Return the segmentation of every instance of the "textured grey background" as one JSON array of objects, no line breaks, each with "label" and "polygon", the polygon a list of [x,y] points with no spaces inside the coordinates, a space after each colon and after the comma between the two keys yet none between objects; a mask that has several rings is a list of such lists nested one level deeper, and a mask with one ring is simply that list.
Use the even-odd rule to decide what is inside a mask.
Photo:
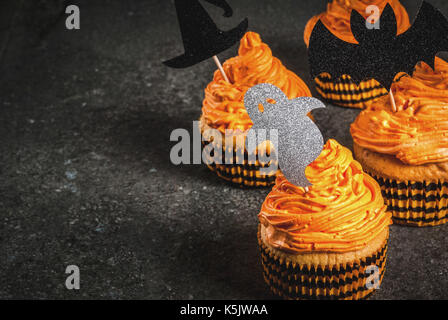
[{"label": "textured grey background", "polygon": [[[81,8],[81,31],[65,30],[62,0],[24,1],[2,1],[0,12],[0,298],[25,298],[266,299],[272,297],[263,282],[256,240],[257,214],[269,189],[240,189],[220,180],[203,166],[174,166],[169,162],[170,134],[174,128],[186,128],[191,131],[192,121],[199,118],[204,89],[215,68],[211,60],[186,70],[168,70],[160,62],[183,52],[172,1],[72,1]],[[392,226],[389,256],[383,286],[371,299],[423,299],[448,298],[448,226],[420,229]],[[236,16],[225,22],[217,9],[205,5],[223,28],[230,28],[247,15],[250,20],[250,29],[259,33],[285,65],[311,85],[302,33],[307,19],[325,9],[325,1],[312,0],[292,1],[231,0]],[[329,106],[313,112],[325,136],[335,138],[348,147],[353,145],[347,128],[359,111]],[[65,266],[75,264],[81,268],[81,290],[75,292],[65,289]],[[419,1],[403,1],[413,17]],[[433,1],[447,16],[448,3],[444,0]],[[221,59],[236,55],[236,47],[222,54]]]}]

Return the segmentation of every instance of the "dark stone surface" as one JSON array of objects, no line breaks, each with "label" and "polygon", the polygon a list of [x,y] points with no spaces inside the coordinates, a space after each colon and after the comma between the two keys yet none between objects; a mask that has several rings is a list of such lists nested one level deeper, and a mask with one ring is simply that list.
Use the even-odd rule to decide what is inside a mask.
[{"label": "dark stone surface", "polygon": [[[169,162],[170,134],[174,128],[186,128],[191,131],[192,121],[199,118],[204,87],[211,80],[214,64],[206,62],[186,70],[169,70],[159,62],[183,52],[172,1],[86,1],[72,1],[81,8],[81,31],[65,30],[63,1],[54,1],[52,10],[16,9],[16,1],[1,2],[0,43],[4,48],[0,60],[0,298],[33,298],[250,299],[273,298],[263,282],[256,240],[257,214],[268,190],[241,189],[223,182],[203,166],[174,166]],[[448,298],[448,226],[421,229],[392,226],[386,275],[382,287],[371,299]],[[302,32],[307,19],[325,9],[325,1],[290,1],[232,0],[236,16],[224,22],[218,10],[206,5],[221,26],[229,28],[246,16],[250,18],[250,29],[259,32],[278,58],[310,84],[305,46],[302,40]],[[359,111],[330,106],[314,114],[326,137],[336,138],[344,145],[352,147],[348,127]],[[65,267],[74,263],[81,268],[81,291],[70,291],[65,288]],[[448,4],[445,0],[432,1],[436,5],[448,16]],[[415,15],[418,0],[402,1]],[[221,55],[222,59],[235,55],[236,47]]]}]

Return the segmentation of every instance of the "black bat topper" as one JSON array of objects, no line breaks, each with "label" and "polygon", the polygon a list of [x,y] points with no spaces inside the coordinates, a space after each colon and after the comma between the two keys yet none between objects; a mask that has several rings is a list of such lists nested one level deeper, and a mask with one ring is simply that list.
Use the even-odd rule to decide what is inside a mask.
[{"label": "black bat topper", "polygon": [[[168,67],[177,68],[185,68],[196,64],[212,57],[228,49],[241,39],[245,33],[248,27],[248,22],[247,18],[240,23],[236,28],[228,31],[223,31],[219,29],[198,0],[175,0],[175,4],[185,50],[184,54],[164,62]],[[225,0],[204,0],[223,9],[225,17],[230,17],[234,14],[232,9]]]},{"label": "black bat topper", "polygon": [[387,4],[380,18],[379,29],[369,29],[363,16],[354,9],[351,14],[351,28],[353,35],[359,44],[348,43],[338,38],[329,31],[319,19],[311,35],[308,53],[312,77],[316,78],[320,74],[326,72],[336,79],[345,74],[350,76],[358,84],[364,80],[374,79],[389,90],[397,73],[404,72],[412,76],[414,68],[420,61],[424,61],[434,69],[435,57],[439,52],[448,50],[448,22],[441,12],[428,3],[424,1],[412,26],[403,34],[397,36],[397,23],[395,14],[391,6]]}]

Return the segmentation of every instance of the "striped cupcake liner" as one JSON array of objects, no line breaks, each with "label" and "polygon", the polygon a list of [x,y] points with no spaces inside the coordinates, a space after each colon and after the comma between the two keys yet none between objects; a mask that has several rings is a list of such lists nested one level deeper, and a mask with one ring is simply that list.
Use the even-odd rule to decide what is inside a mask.
[{"label": "striped cupcake liner", "polygon": [[314,300],[318,299],[333,300],[355,300],[366,299],[376,290],[366,284],[370,276],[367,272],[368,266],[378,266],[379,278],[378,286],[382,282],[386,269],[385,267],[387,258],[387,239],[379,250],[370,256],[349,263],[329,266],[311,266],[294,264],[276,256],[275,253],[264,244],[259,229],[258,236],[258,240],[261,253],[264,279],[274,294],[284,299],[293,300]]},{"label": "striped cupcake liner", "polygon": [[329,74],[322,74],[315,78],[316,89],[323,98],[330,103],[341,106],[355,108],[365,108],[368,103],[380,97],[388,94],[388,91],[375,80],[362,81],[358,86],[353,82],[349,76],[345,75],[335,81]]},{"label": "striped cupcake liner", "polygon": [[[278,161],[271,160],[269,163],[262,163],[258,160],[251,163],[249,161],[249,155],[244,147],[240,149],[236,147],[233,150],[232,163],[226,165],[225,147],[220,144],[216,145],[214,141],[210,142],[202,141],[202,147],[204,148],[210,144],[214,147],[222,149],[222,158],[219,164],[215,162],[213,152],[209,155],[206,156],[207,163],[207,167],[221,178],[232,183],[248,187],[267,187],[275,184],[276,177],[278,170],[272,170],[266,174],[259,171],[263,168],[267,168],[272,164],[276,168],[278,168]],[[241,162],[239,155],[243,155],[243,159]]]},{"label": "striped cupcake liner", "polygon": [[394,223],[419,227],[434,226],[442,225],[448,221],[448,182],[443,181],[433,182],[398,181],[372,175],[380,185],[383,197],[387,205],[393,216]]}]

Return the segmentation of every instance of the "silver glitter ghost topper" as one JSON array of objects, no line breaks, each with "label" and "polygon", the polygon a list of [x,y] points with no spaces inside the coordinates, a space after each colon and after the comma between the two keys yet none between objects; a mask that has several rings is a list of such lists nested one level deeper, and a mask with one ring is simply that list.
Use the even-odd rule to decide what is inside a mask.
[{"label": "silver glitter ghost topper", "polygon": [[[323,148],[324,143],[322,134],[318,128],[314,123],[307,115],[311,110],[319,108],[325,108],[325,106],[320,100],[309,97],[301,97],[291,100],[276,86],[269,84],[259,84],[248,90],[244,98],[244,103],[247,111],[254,125],[248,132],[246,142],[246,147],[249,153],[255,151],[250,146],[258,145],[255,143],[251,143],[249,139],[257,137],[257,130],[263,129],[265,133],[277,130],[278,136],[278,145],[274,145],[278,158],[280,169],[288,181],[297,186],[306,187],[311,185],[305,175],[305,168],[319,156]],[[262,109],[258,106],[262,105]],[[269,140],[268,136],[265,140]]]}]

